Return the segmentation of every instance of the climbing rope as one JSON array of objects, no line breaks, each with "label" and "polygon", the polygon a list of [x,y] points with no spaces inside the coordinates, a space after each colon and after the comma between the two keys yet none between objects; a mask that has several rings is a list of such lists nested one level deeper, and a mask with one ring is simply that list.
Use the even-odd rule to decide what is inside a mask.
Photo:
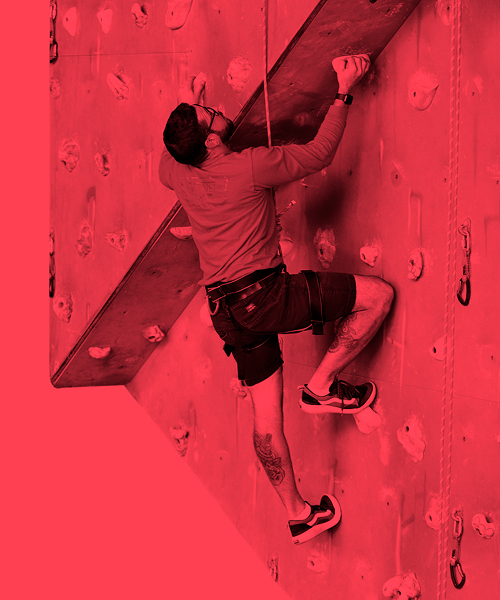
[{"label": "climbing rope", "polygon": [[[266,116],[266,123],[268,143],[268,147],[272,148],[272,142],[269,105],[268,86],[267,76],[268,76],[268,0],[264,0],[263,5],[263,68],[264,74],[263,78],[265,110]],[[280,217],[286,209],[278,214],[277,212],[275,190],[271,188],[272,195],[276,216],[276,224],[278,232],[279,236],[282,229],[280,222]],[[278,247],[281,254],[281,246]]]},{"label": "climbing rope", "polygon": [[449,174],[446,260],[445,279],[444,336],[443,393],[442,399],[440,439],[440,525],[438,535],[438,559],[437,600],[444,600],[446,596],[446,585],[450,562],[448,546],[450,518],[451,463],[453,410],[454,376],[455,305],[455,290],[453,281],[457,257],[457,222],[458,188],[460,90],[461,55],[461,0],[454,0],[450,3],[452,8],[451,21],[450,105]]},{"label": "climbing rope", "polygon": [[264,95],[266,118],[266,122],[268,142],[268,148],[272,147],[272,143],[270,121],[269,101],[268,92],[268,83],[267,79],[268,71],[268,0],[264,0],[263,13],[264,13],[263,28],[263,58],[264,66],[263,64],[264,76],[263,80],[264,86]]}]

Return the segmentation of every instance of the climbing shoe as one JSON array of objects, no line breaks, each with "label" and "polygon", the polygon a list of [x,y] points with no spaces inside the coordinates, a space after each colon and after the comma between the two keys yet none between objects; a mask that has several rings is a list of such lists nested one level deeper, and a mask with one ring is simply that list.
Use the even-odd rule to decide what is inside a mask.
[{"label": "climbing shoe", "polygon": [[361,385],[354,386],[335,377],[334,381],[330,387],[329,394],[325,396],[318,396],[308,389],[306,385],[299,387],[303,391],[299,404],[303,411],[314,414],[329,413],[355,414],[365,409],[372,403],[376,396],[376,388],[375,384],[371,382],[367,382]]},{"label": "climbing shoe", "polygon": [[340,504],[333,495],[327,494],[322,497],[319,505],[310,505],[311,509],[311,513],[306,519],[300,520],[290,520],[288,524],[294,544],[300,544],[308,541],[325,531],[333,527],[338,524],[341,518],[341,511]]}]

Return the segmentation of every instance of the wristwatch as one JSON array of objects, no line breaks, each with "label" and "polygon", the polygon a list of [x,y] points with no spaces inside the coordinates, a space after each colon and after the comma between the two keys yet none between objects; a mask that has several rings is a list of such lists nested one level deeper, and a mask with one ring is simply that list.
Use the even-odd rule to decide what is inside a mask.
[{"label": "wristwatch", "polygon": [[337,93],[335,97],[335,99],[338,99],[342,101],[347,105],[351,105],[353,100],[353,96],[349,94],[341,94]]}]

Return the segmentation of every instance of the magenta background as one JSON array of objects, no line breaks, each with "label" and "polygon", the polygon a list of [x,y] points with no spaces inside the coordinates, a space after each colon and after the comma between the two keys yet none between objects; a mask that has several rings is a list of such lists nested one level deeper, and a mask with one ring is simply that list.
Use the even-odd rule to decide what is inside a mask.
[{"label": "magenta background", "polygon": [[118,599],[191,598],[287,598],[265,568],[142,408],[124,388],[75,389],[55,390],[49,382],[48,344],[49,119],[48,3],[29,2],[14,8],[3,35],[4,98],[3,129],[8,131],[2,145],[4,229],[3,271],[2,350],[3,389],[0,415],[2,452],[2,574],[0,578],[0,597],[7,599]]}]

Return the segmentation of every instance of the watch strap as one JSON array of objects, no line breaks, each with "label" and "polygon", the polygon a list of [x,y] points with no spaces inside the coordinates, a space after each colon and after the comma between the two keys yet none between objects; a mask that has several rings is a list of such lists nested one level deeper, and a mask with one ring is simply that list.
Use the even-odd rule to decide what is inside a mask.
[{"label": "watch strap", "polygon": [[351,105],[353,100],[353,96],[349,94],[343,94],[337,93],[335,97],[335,99],[338,99],[342,101],[347,105]]}]

